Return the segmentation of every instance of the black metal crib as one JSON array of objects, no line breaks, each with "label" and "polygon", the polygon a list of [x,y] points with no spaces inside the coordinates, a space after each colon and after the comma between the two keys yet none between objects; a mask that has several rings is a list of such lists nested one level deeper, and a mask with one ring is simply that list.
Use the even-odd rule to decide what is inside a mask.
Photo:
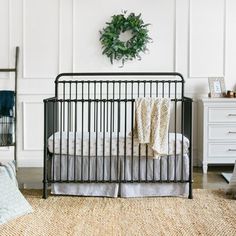
[{"label": "black metal crib", "polygon": [[[55,82],[55,97],[44,99],[44,166],[43,189],[43,198],[47,198],[49,185],[57,183],[131,183],[188,183],[189,187],[188,197],[192,199],[192,99],[184,97],[184,77],[179,73],[152,73],[62,73],[57,76]],[[147,144],[143,145],[136,144],[133,134],[129,134],[134,125],[135,115],[135,100],[139,97],[169,98],[171,102],[170,130],[172,131],[173,145],[173,153],[166,157],[167,164],[165,169],[162,168],[162,157],[158,160],[150,158],[150,151]],[[184,142],[185,137],[189,140],[188,153],[188,177],[184,176]],[[177,132],[181,135],[180,153],[177,153]],[[177,171],[177,156],[181,157],[180,170]],[[173,162],[172,175],[168,162]],[[149,164],[153,166],[150,174]],[[167,172],[163,179],[163,170]],[[159,168],[158,177],[155,169]],[[145,163],[142,167],[140,162]],[[126,173],[129,167],[129,174]]]}]

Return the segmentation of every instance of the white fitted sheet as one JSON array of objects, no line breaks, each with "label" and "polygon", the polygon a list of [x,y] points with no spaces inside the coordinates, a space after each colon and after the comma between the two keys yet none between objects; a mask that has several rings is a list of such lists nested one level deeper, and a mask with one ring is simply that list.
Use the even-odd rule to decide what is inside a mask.
[{"label": "white fitted sheet", "polygon": [[[109,155],[116,156],[117,154],[118,141],[119,139],[119,155],[124,155],[125,150],[127,156],[132,156],[132,137],[127,134],[126,137],[126,149],[125,146],[125,139],[124,135],[120,135],[118,139],[117,133],[112,133],[112,138],[110,138],[110,133],[105,133],[105,135],[99,131],[97,134],[94,132],[83,132],[83,142],[82,139],[82,132],[73,133],[75,132],[55,132],[48,140],[48,146],[49,152],[56,154],[75,155],[82,155],[81,149],[82,147],[82,141],[83,143],[83,156],[111,156]],[[178,155],[182,153],[182,135],[178,133],[175,136],[175,133],[169,133],[169,146],[168,144],[169,155]],[[139,144],[137,138],[133,138],[133,156],[139,156]],[[183,135],[183,154],[187,154],[189,146],[189,140]],[[140,155],[142,156],[146,156],[146,145],[142,143]],[[152,149],[148,145],[148,156],[153,158],[153,153]],[[89,143],[89,138],[90,140],[90,146]],[[176,148],[176,153],[174,152]],[[112,142],[109,141],[112,140]]]}]

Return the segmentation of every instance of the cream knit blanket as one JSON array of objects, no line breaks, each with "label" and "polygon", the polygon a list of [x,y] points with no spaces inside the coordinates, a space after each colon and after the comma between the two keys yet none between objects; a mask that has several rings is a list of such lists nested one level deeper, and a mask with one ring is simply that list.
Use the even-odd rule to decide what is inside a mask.
[{"label": "cream knit blanket", "polygon": [[168,155],[168,134],[170,115],[170,103],[171,105],[170,99],[166,98],[137,98],[135,101],[135,119],[134,136],[137,137],[140,144],[149,144],[152,149],[154,153],[154,158],[158,158],[161,155]]}]

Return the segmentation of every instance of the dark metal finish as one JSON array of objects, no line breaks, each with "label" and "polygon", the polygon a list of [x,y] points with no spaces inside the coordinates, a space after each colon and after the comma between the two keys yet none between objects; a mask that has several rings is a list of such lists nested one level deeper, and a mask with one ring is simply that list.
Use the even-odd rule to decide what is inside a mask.
[{"label": "dark metal finish", "polygon": [[48,115],[47,111],[48,109],[47,104],[48,103],[44,102],[44,122],[45,120],[44,127],[44,171],[43,188],[43,198],[46,199],[47,197],[47,190],[48,178],[47,174],[48,170],[47,163],[48,165],[48,160],[47,137],[48,121]]},{"label": "dark metal finish", "polygon": [[[55,97],[44,100],[45,123],[44,130],[44,198],[47,197],[48,184],[57,183],[189,183],[189,198],[192,198],[192,100],[184,97],[184,80],[181,74],[173,72],[153,73],[129,73],[64,73],[57,76],[55,82]],[[135,99],[139,97],[150,97],[169,98],[171,102],[172,129],[170,132],[174,133],[174,143],[175,149],[174,153],[156,160],[148,157],[151,155],[148,145],[136,145],[133,133],[129,135],[134,125],[135,113]],[[183,148],[184,136],[190,140],[189,157],[188,167],[184,160],[184,152]],[[178,119],[180,123],[180,132],[182,139],[181,154],[176,153],[177,145]],[[53,153],[49,152],[47,145],[48,139],[53,134]],[[55,132],[59,137],[59,153],[55,153]],[[190,175],[184,177],[184,171],[187,167]],[[65,146],[62,141],[63,134],[66,138]],[[58,157],[59,168],[55,163]],[[74,153],[69,153],[72,146]],[[70,145],[72,136],[74,144]],[[80,142],[76,138],[80,136]]]},{"label": "dark metal finish", "polygon": [[[184,132],[184,136],[185,136],[190,140],[192,140],[192,101],[193,103],[192,99],[184,97],[185,101],[184,104],[185,108],[184,119],[185,123]],[[193,177],[193,172],[192,155],[192,142],[190,142],[189,153],[189,195],[189,199],[192,199],[193,197],[192,189]]]}]

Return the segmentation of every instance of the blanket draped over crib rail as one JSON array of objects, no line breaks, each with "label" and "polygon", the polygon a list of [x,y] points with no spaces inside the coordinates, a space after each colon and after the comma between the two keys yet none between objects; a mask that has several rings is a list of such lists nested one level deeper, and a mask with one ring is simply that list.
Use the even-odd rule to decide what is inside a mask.
[{"label": "blanket draped over crib rail", "polygon": [[170,114],[170,99],[166,98],[137,98],[135,101],[135,119],[134,136],[138,137],[139,143],[144,144],[148,144],[153,148],[154,158],[158,158],[161,155],[168,155],[168,134]]}]

